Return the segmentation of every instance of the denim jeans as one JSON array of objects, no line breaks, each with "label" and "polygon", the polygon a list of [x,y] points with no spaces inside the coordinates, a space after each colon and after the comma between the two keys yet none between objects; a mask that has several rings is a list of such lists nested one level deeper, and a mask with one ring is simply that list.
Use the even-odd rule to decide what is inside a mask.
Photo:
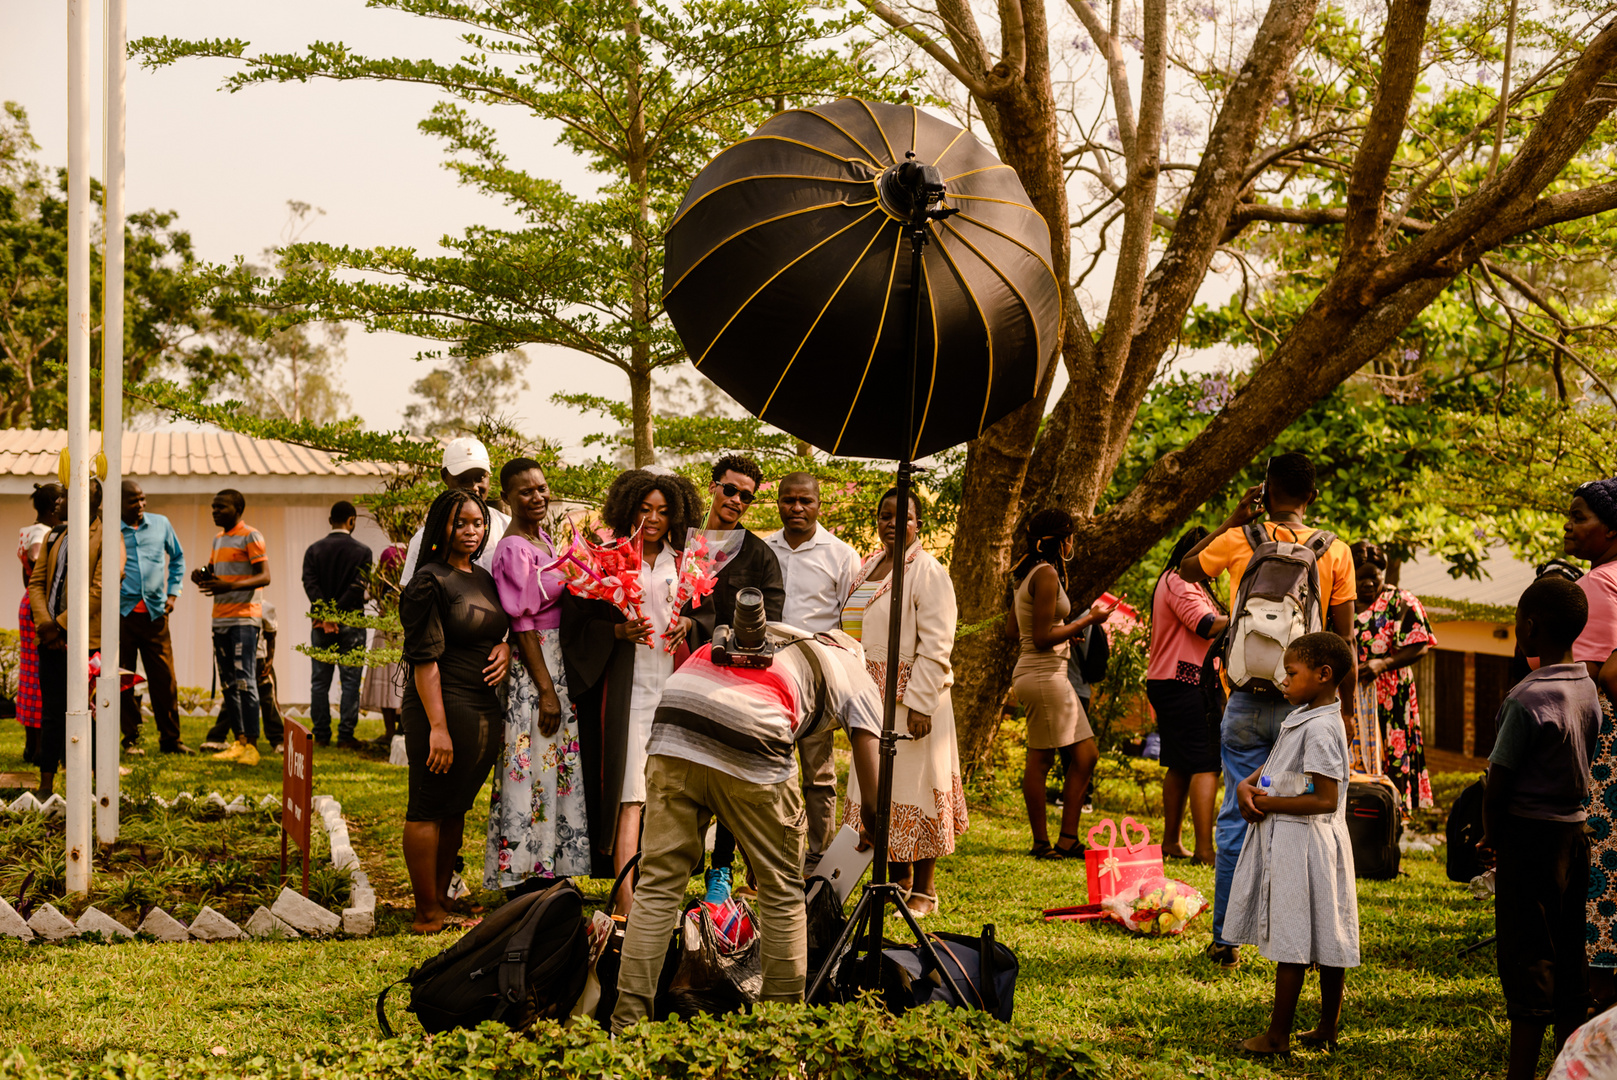
[{"label": "denim jeans", "polygon": [[1221,726],[1221,755],[1224,777],[1224,798],[1217,817],[1215,832],[1216,853],[1213,937],[1218,944],[1229,944],[1221,936],[1235,870],[1245,839],[1247,824],[1241,815],[1236,797],[1236,786],[1262,766],[1269,756],[1283,720],[1294,708],[1283,699],[1260,698],[1243,691],[1234,691],[1229,696]]},{"label": "denim jeans", "polygon": [[213,628],[213,637],[216,661],[222,691],[221,722],[228,722],[231,732],[252,742],[257,742],[260,725],[260,708],[257,689],[257,650],[260,628],[252,625],[231,625]]},{"label": "denim jeans", "polygon": [[[331,739],[330,716],[330,688],[334,669],[338,670],[340,681],[340,715],[338,731],[339,740],[352,739],[358,722],[360,693],[364,667],[348,665],[334,665],[312,658],[310,716],[313,737],[318,741],[327,742]],[[339,652],[346,653],[367,647],[367,630],[363,627],[341,627],[335,634],[316,626],[311,630],[311,645],[318,649],[336,648]]]}]

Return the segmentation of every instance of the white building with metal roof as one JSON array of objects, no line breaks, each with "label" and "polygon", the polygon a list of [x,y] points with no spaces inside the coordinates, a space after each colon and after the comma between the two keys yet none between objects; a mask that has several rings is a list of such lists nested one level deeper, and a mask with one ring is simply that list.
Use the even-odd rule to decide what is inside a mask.
[{"label": "white building with metal roof", "polygon": [[[275,441],[213,431],[167,432],[124,432],[122,475],[139,483],[147,496],[147,510],[169,518],[185,550],[188,570],[207,563],[216,529],[210,515],[211,495],[223,488],[236,488],[247,498],[245,521],[264,533],[272,581],[264,597],[274,604],[279,621],[276,666],[282,705],[305,704],[309,701],[309,659],[294,651],[295,644],[308,642],[311,628],[300,577],[305,549],[329,531],[329,509],[334,502],[375,492],[388,467],[366,462],[334,462],[328,453]],[[56,480],[58,453],[68,443],[65,430],[0,430],[0,537],[14,537],[35,518],[30,501],[35,485]],[[187,579],[171,623],[179,685],[208,688],[213,682],[210,603]],[[9,593],[1,591],[0,627],[16,630],[19,600],[25,592],[18,563],[13,563]],[[390,540],[362,509],[355,535],[379,556]]]}]

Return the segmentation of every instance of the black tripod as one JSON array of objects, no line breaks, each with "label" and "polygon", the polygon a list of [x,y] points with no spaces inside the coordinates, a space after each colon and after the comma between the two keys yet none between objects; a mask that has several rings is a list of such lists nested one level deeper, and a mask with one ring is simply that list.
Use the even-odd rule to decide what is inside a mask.
[{"label": "black tripod", "polygon": [[[871,878],[845,928],[809,987],[807,1001],[817,1001],[827,982],[836,976],[845,958],[856,961],[854,984],[864,989],[879,989],[885,911],[889,902],[899,912],[913,934],[926,967],[937,972],[957,1002],[967,1001],[900,895],[898,884],[887,880],[893,770],[898,739],[896,724],[903,588],[911,482],[915,467],[910,459],[915,439],[915,391],[919,360],[922,273],[928,223],[957,214],[958,208],[932,208],[946,193],[936,167],[919,163],[910,151],[904,163],[888,169],[877,181],[878,200],[889,216],[905,222],[912,248],[909,306],[909,366],[903,452],[897,468],[895,532],[882,731],[879,744],[879,766]],[[858,962],[859,939],[865,940],[863,963]]]}]

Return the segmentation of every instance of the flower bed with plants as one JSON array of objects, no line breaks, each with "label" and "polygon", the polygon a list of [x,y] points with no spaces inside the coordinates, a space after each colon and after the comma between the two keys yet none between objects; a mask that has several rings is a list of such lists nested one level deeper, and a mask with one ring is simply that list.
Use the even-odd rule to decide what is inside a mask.
[{"label": "flower bed with plants", "polygon": [[[280,893],[280,810],[278,801],[267,798],[256,803],[213,796],[181,796],[172,801],[155,797],[125,798],[120,816],[119,839],[111,846],[97,848],[89,896],[70,896],[66,890],[65,821],[60,813],[0,811],[0,895],[25,921],[49,904],[67,918],[76,920],[92,905],[129,930],[140,926],[155,907],[188,924],[208,907],[234,923],[245,924],[259,907],[273,908]],[[324,908],[340,911],[349,899],[353,870],[329,865],[329,843],[324,831],[316,828],[312,833],[308,898]],[[289,882],[301,881],[301,855],[293,845],[289,860]],[[22,792],[0,792],[0,800],[10,801]]]}]

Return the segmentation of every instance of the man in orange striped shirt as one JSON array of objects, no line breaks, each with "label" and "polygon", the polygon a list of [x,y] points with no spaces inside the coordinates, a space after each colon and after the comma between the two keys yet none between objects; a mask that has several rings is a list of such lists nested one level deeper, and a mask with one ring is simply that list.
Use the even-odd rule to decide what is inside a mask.
[{"label": "man in orange striped shirt", "polygon": [[220,529],[213,542],[210,564],[193,572],[192,578],[202,592],[213,598],[213,639],[223,696],[221,720],[227,719],[237,738],[233,745],[213,757],[252,766],[260,762],[256,745],[259,732],[260,710],[257,692],[257,649],[263,614],[258,590],[271,584],[263,535],[243,521],[245,497],[233,488],[217,492],[211,507],[214,522]]}]

